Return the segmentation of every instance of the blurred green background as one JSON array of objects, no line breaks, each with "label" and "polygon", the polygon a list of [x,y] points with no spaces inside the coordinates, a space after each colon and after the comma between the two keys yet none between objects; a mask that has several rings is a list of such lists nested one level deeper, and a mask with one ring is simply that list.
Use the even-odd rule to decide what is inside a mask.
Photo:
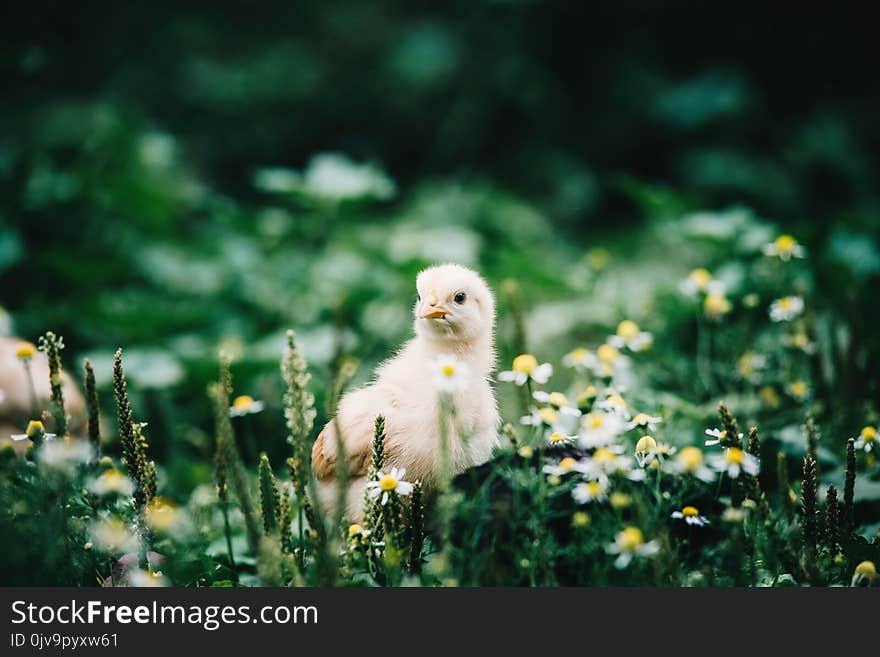
[{"label": "blurred green background", "polygon": [[[753,395],[755,390],[723,374],[757,336],[746,320],[735,329],[737,340],[717,355],[718,389],[701,388],[694,374],[694,318],[676,296],[678,283],[694,267],[720,268],[731,282],[744,279],[740,258],[786,230],[807,246],[810,264],[789,281],[816,309],[811,330],[821,347],[807,367],[815,386],[815,410],[841,441],[868,421],[878,395],[877,284],[880,280],[878,166],[880,143],[875,14],[862,6],[817,10],[658,2],[617,2],[600,6],[565,2],[340,2],[216,2],[208,4],[30,3],[0,20],[0,305],[6,330],[31,341],[49,328],[65,336],[68,370],[92,357],[105,395],[113,349],[124,346],[139,419],[149,420],[152,442],[172,490],[210,481],[211,432],[205,386],[215,375],[218,348],[234,354],[237,391],[267,401],[268,411],[253,418],[256,441],[276,459],[284,452],[277,363],[286,327],[294,327],[313,368],[319,402],[335,362],[346,353],[362,360],[359,381],[409,333],[414,276],[422,266],[447,259],[475,266],[500,290],[507,278],[518,282],[527,316],[528,347],[542,359],[555,359],[581,342],[595,347],[624,317],[632,317],[657,336],[653,367],[637,390],[663,390],[662,403],[711,404],[719,396]],[[501,299],[501,359],[515,356],[509,303]],[[773,428],[803,421],[803,407],[763,418]],[[507,417],[518,412],[505,398]]]}]

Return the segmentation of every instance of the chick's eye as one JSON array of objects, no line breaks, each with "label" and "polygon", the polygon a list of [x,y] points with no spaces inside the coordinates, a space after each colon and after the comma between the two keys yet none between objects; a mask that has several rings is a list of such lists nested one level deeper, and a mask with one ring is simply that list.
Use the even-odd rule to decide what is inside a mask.
[{"label": "chick's eye", "polygon": [[420,294],[417,293],[417,302],[420,302],[421,299]]},{"label": "chick's eye", "polygon": [[465,302],[466,298],[466,294],[464,292],[460,292],[455,295],[454,299],[455,303],[459,304],[463,304]]}]

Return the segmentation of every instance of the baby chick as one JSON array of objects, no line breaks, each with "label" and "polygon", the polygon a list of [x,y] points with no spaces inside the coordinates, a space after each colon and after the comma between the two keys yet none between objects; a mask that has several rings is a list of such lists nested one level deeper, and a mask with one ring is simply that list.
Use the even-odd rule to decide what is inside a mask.
[{"label": "baby chick", "polygon": [[350,473],[345,515],[353,522],[362,521],[367,469],[370,462],[375,417],[381,413],[385,418],[385,470],[405,468],[407,481],[420,481],[428,494],[435,491],[441,479],[444,460],[441,456],[439,398],[430,364],[440,357],[451,355],[457,359],[460,381],[451,394],[456,418],[448,434],[449,463],[454,474],[486,461],[497,444],[500,420],[490,378],[494,365],[494,298],[485,281],[474,271],[454,263],[424,269],[417,277],[417,300],[414,310],[415,336],[405,343],[396,355],[378,366],[373,382],[344,395],[339,402],[336,419],[325,426],[312,447],[312,467],[318,482],[318,493],[323,510],[334,509],[337,502],[337,426],[341,434]]}]

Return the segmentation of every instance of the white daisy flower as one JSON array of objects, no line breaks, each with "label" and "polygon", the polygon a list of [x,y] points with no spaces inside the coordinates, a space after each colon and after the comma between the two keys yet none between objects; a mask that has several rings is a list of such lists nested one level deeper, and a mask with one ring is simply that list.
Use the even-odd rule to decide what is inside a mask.
[{"label": "white daisy flower", "polygon": [[129,585],[133,587],[143,588],[162,587],[167,587],[171,585],[169,581],[160,571],[154,572],[145,570],[135,569],[128,573],[127,578]]},{"label": "white daisy flower", "polygon": [[668,444],[662,443],[658,443],[651,435],[644,435],[637,443],[635,449],[635,457],[639,467],[643,468],[657,461],[662,462],[675,453],[676,449]]},{"label": "white daisy flower", "polygon": [[574,417],[580,417],[581,411],[570,403],[567,397],[562,392],[552,392],[548,393],[544,391],[535,391],[533,394],[534,399],[542,403],[548,404],[559,411],[560,413]]},{"label": "white daisy flower", "polygon": [[503,371],[498,374],[498,381],[511,382],[518,386],[522,386],[530,379],[540,385],[545,384],[553,374],[553,370],[552,365],[548,363],[538,364],[537,360],[532,354],[521,354],[514,359],[512,365],[512,369],[508,371]]},{"label": "white daisy flower", "polygon": [[880,449],[880,441],[878,441],[878,434],[877,429],[871,426],[867,426],[862,428],[859,435],[854,444],[854,447],[869,453],[876,449]]},{"label": "white daisy flower", "polygon": [[134,490],[134,484],[129,478],[117,470],[111,469],[103,473],[88,484],[88,490],[94,494],[100,496],[104,496],[112,493],[124,496],[129,496],[133,494]]},{"label": "white daisy flower", "polygon": [[615,541],[606,547],[606,553],[611,554],[617,554],[618,556],[614,563],[615,567],[619,569],[626,568],[635,557],[651,558],[661,549],[659,543],[655,540],[645,542],[643,532],[635,527],[628,527],[617,534]]},{"label": "white daisy flower", "polygon": [[772,242],[764,245],[762,250],[765,255],[773,257],[778,257],[784,261],[789,261],[792,257],[799,258],[805,258],[805,250],[792,235],[783,234],[778,237]]},{"label": "white daisy flower", "polygon": [[586,449],[592,449],[607,446],[615,441],[624,431],[624,421],[617,413],[607,413],[599,411],[593,411],[582,416],[580,423],[579,444]]},{"label": "white daisy flower", "polygon": [[807,354],[811,354],[815,353],[816,347],[815,343],[811,341],[808,334],[804,330],[799,330],[790,335],[784,335],[781,340],[783,345],[800,350]]},{"label": "white daisy flower", "polygon": [[770,304],[769,315],[771,320],[775,322],[790,321],[798,317],[803,313],[804,307],[804,302],[802,297],[798,296],[787,296],[775,300]]},{"label": "white daisy flower", "polygon": [[584,461],[584,475],[592,479],[607,481],[611,475],[620,475],[634,481],[640,481],[644,479],[644,472],[640,469],[632,470],[632,458],[621,455],[623,448],[615,445],[615,447],[602,447],[596,450],[589,458]]},{"label": "white daisy flower", "polygon": [[37,453],[37,460],[41,467],[51,471],[60,473],[69,477],[73,475],[79,466],[89,462],[93,456],[93,451],[91,445],[86,440],[72,439],[46,441]]},{"label": "white daisy flower", "polygon": [[715,480],[716,475],[714,471],[707,467],[704,463],[704,459],[702,451],[698,447],[692,446],[687,446],[682,448],[675,458],[666,464],[666,470],[678,475],[689,475],[707,483]]},{"label": "white daisy flower", "polygon": [[429,364],[433,377],[433,382],[436,388],[442,392],[453,392],[462,390],[466,387],[468,370],[467,366],[454,355],[450,354],[442,354],[433,359]]},{"label": "white daisy flower", "polygon": [[787,384],[786,389],[788,393],[798,401],[804,401],[810,394],[810,388],[806,381],[798,379]]},{"label": "white daisy flower", "polygon": [[658,424],[662,422],[662,418],[658,416],[651,416],[645,413],[637,413],[630,422],[625,425],[625,430],[628,431],[637,427],[646,428],[651,432],[655,432]]},{"label": "white daisy flower", "polygon": [[618,395],[609,395],[606,399],[596,402],[595,406],[600,409],[617,415],[624,420],[628,420],[632,417],[628,406],[624,399]]},{"label": "white daisy flower", "polygon": [[239,417],[247,415],[259,413],[264,409],[264,403],[261,401],[256,401],[253,397],[246,395],[242,395],[235,398],[230,409],[230,417]]},{"label": "white daisy flower", "polygon": [[733,306],[731,302],[724,293],[710,293],[706,295],[703,304],[703,308],[704,312],[709,319],[716,320],[720,320],[732,310]]},{"label": "white daisy flower", "polygon": [[631,320],[623,320],[618,326],[615,335],[611,336],[607,339],[607,343],[616,348],[620,349],[625,347],[634,352],[645,350],[651,346],[653,339],[652,334],[641,330],[637,323]]},{"label": "white daisy flower", "polygon": [[722,454],[709,455],[709,464],[719,472],[724,472],[731,478],[737,478],[744,472],[749,475],[757,476],[759,468],[759,462],[754,456],[745,452],[741,449],[736,447],[730,447]]},{"label": "white daisy flower", "polygon": [[583,468],[582,464],[577,460],[571,457],[564,457],[558,464],[554,465],[548,464],[543,467],[543,472],[552,476],[560,476],[574,472],[581,472]]},{"label": "white daisy flower", "polygon": [[688,505],[678,511],[674,511],[671,515],[672,518],[677,519],[681,519],[689,525],[693,525],[702,527],[709,523],[709,521],[705,516],[701,515],[696,507]]},{"label": "white daisy flower", "polygon": [[547,447],[559,447],[573,444],[577,437],[576,435],[569,435],[557,430],[553,430],[549,436],[547,442]]},{"label": "white daisy flower", "polygon": [[407,496],[411,494],[413,489],[413,484],[402,479],[405,474],[405,469],[394,468],[387,474],[382,472],[378,472],[375,480],[368,482],[366,486],[369,496],[373,501],[381,497],[380,503],[385,506],[392,492],[403,496]]},{"label": "white daisy flower", "polygon": [[572,368],[582,371],[591,370],[595,368],[598,362],[595,354],[591,351],[583,347],[579,347],[570,352],[563,357],[562,362],[565,367]]},{"label": "white daisy flower", "polygon": [[554,426],[558,424],[560,418],[559,411],[549,406],[533,409],[531,414],[520,418],[520,423],[529,426]]},{"label": "white daisy flower", "polygon": [[608,486],[607,481],[596,480],[592,481],[578,483],[572,490],[572,496],[577,504],[585,504],[595,502],[600,502],[606,499]]},{"label": "white daisy flower", "polygon": [[[724,447],[727,447],[729,443],[727,431],[716,428],[705,430],[705,434],[711,438],[705,441],[705,445],[708,446],[720,445]],[[742,441],[743,437],[743,433],[739,433],[738,436],[739,441]]]},{"label": "white daisy flower", "polygon": [[110,516],[91,522],[88,529],[91,540],[102,550],[109,553],[126,553],[137,549],[138,540],[133,528],[129,526],[122,520],[114,516]]},{"label": "white daisy flower", "polygon": [[700,293],[706,292],[712,280],[712,276],[709,270],[702,268],[698,268],[691,271],[687,278],[682,281],[679,285],[681,292],[688,296],[695,297]]}]

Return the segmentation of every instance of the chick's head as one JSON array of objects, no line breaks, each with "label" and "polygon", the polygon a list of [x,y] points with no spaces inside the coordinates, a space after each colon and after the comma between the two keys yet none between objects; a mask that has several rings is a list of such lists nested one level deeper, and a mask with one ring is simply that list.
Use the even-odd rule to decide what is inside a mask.
[{"label": "chick's head", "polygon": [[494,298],[488,286],[479,274],[465,267],[454,264],[444,264],[425,269],[416,277],[417,299],[414,310],[416,333],[422,337],[450,341],[469,342],[484,337],[491,338],[494,321]]}]

